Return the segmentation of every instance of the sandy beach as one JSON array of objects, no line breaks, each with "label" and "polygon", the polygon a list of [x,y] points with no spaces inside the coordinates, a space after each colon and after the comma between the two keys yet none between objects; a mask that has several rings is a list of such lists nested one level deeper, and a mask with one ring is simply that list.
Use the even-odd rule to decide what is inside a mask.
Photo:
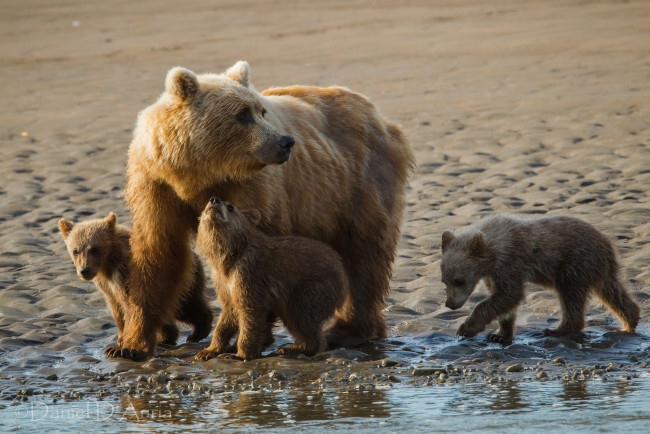
[{"label": "sandy beach", "polygon": [[[26,387],[49,397],[93,396],[158,394],[175,380],[179,390],[231,390],[255,372],[269,381],[258,386],[328,384],[335,388],[367,383],[421,385],[442,380],[489,381],[504,376],[533,381],[543,370],[550,380],[572,376],[647,375],[650,346],[650,5],[643,1],[448,1],[364,2],[198,1],[189,5],[171,1],[109,2],[10,0],[0,4],[0,174],[0,383],[3,387],[0,410],[30,399]],[[161,348],[155,358],[143,364],[105,359],[101,350],[116,340],[116,328],[102,295],[91,283],[79,281],[56,225],[60,217],[76,220],[116,213],[120,223],[131,224],[123,195],[127,154],[136,115],[162,92],[166,72],[177,64],[199,72],[220,72],[242,58],[251,64],[251,81],[258,90],[280,84],[344,85],[365,95],[377,104],[383,115],[401,126],[416,155],[417,168],[407,189],[407,207],[386,312],[391,338],[356,349],[335,350],[311,361],[269,358],[247,364],[231,361],[192,362],[192,355],[205,344],[182,345],[189,331],[183,329],[179,347]],[[587,310],[587,327],[583,340],[543,338],[541,330],[559,319],[560,309],[554,292],[530,285],[518,313],[516,343],[505,349],[487,342],[483,335],[462,342],[453,334],[487,291],[480,286],[465,307],[455,312],[445,307],[444,285],[440,282],[440,238],[444,229],[459,229],[495,212],[520,216],[565,215],[580,217],[606,233],[619,248],[623,280],[643,310],[637,335],[614,334],[619,322],[603,306],[592,300]],[[276,346],[288,342],[290,336],[280,327]],[[521,361],[523,371],[505,369]],[[210,288],[215,314],[220,309]]]}]

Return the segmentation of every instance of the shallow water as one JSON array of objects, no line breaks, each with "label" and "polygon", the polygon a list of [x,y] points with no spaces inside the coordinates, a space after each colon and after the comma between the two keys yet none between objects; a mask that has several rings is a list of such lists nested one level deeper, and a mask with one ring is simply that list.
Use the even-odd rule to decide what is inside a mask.
[{"label": "shallow water", "polygon": [[626,432],[646,432],[650,423],[650,377],[628,381],[581,381],[530,383],[470,384],[437,385],[425,387],[398,386],[384,389],[364,390],[285,390],[274,392],[225,392],[216,396],[171,398],[160,396],[145,400],[135,397],[113,397],[102,400],[88,399],[76,402],[48,403],[38,400],[3,409],[0,426],[3,430],[44,430],[59,429],[108,431],[183,430],[250,430],[261,427],[273,431],[320,429],[353,430],[357,432],[409,430],[447,432],[474,430],[509,432],[524,430],[528,432],[556,430],[587,431],[618,431],[623,423]]},{"label": "shallow water", "polygon": [[[101,353],[102,340],[89,340],[87,344],[55,355],[40,345],[22,347],[0,356],[0,431],[86,430],[103,431],[143,431],[206,430],[245,431],[261,427],[271,431],[331,429],[361,432],[399,430],[453,432],[471,430],[507,432],[560,430],[583,431],[616,431],[624,424],[626,432],[647,432],[650,420],[650,342],[647,323],[640,326],[640,334],[628,335],[591,327],[583,335],[560,339],[543,337],[537,329],[519,332],[513,345],[503,348],[480,337],[464,340],[442,333],[397,337],[351,349],[334,350],[311,358],[288,359],[268,353],[267,357],[249,362],[215,359],[202,363],[191,358],[200,344],[161,348],[154,358],[144,363],[105,359]],[[288,342],[286,330],[280,329],[276,346]]]}]

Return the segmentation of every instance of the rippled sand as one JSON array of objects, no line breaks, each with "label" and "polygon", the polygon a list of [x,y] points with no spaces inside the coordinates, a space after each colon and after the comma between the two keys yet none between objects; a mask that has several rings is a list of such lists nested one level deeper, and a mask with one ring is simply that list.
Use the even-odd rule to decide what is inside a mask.
[{"label": "rippled sand", "polygon": [[[340,399],[334,410],[307,414],[316,419],[387,418],[392,408],[365,406],[386,399],[384,389],[405,391],[398,400],[427,385],[548,382],[622,381],[631,385],[648,374],[650,285],[650,117],[649,4],[645,2],[479,2],[374,2],[373,6],[317,1],[291,7],[274,1],[257,4],[194,2],[191,8],[172,1],[51,3],[41,0],[11,1],[0,4],[0,111],[0,174],[0,412],[34,402],[84,402],[90,398],[121,402],[123,409],[154,398],[172,401],[175,423],[196,413],[202,402],[219,402],[227,416],[242,423],[267,413],[248,413],[244,391],[296,390],[298,404],[315,390],[325,390]],[[166,71],[177,64],[199,71],[221,71],[240,59],[249,60],[257,89],[288,84],[344,85],[361,92],[376,102],[387,117],[401,124],[414,149],[418,166],[408,189],[408,204],[386,313],[391,335],[390,340],[324,354],[310,361],[271,357],[248,363],[226,361],[194,362],[191,357],[201,345],[160,348],[155,358],[143,364],[104,359],[102,349],[116,340],[116,329],[99,291],[77,278],[57,228],[58,218],[83,219],[115,211],[123,224],[130,221],[123,199],[126,155],[136,114],[162,91]],[[614,240],[621,253],[624,280],[642,307],[642,322],[636,335],[620,335],[612,315],[595,302],[588,306],[586,335],[576,339],[543,338],[540,331],[559,319],[559,307],[553,292],[532,286],[519,312],[515,344],[504,349],[480,337],[461,341],[453,334],[486,291],[480,287],[463,309],[453,312],[445,307],[439,267],[441,233],[448,228],[461,228],[494,211],[519,215],[564,214],[580,217],[600,228]],[[20,425],[20,417],[0,420],[0,429]],[[287,332],[279,328],[277,345],[289,342]],[[506,402],[523,401],[523,391]],[[519,362],[522,370],[506,371]]]}]

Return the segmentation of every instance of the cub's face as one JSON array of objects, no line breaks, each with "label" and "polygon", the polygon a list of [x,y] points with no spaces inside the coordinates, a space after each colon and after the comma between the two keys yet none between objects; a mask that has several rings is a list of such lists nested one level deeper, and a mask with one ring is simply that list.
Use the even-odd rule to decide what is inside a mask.
[{"label": "cub's face", "polygon": [[240,210],[232,204],[214,197],[209,200],[200,218],[199,227],[197,238],[197,243],[199,250],[204,251],[210,248],[210,244],[216,242],[221,245],[227,247],[247,236],[259,222],[261,217],[259,211],[255,210]]},{"label": "cub's face", "polygon": [[106,219],[100,220],[92,220],[75,224],[65,219],[59,220],[59,227],[71,257],[75,265],[79,277],[83,280],[89,281],[95,278],[98,272],[110,253],[112,243],[112,239],[115,235],[115,226],[116,218],[113,212]]},{"label": "cub's face", "polygon": [[248,63],[239,62],[223,74],[208,74],[196,75],[191,71],[177,66],[168,72],[165,92],[158,101],[141,113],[136,130],[135,147],[142,149],[149,160],[148,167],[171,185],[181,197],[186,197],[216,182],[249,177],[268,165],[281,164],[289,159],[294,140],[276,127],[279,123],[271,105],[265,106],[261,97],[251,89],[248,80]]},{"label": "cub's face", "polygon": [[447,231],[443,234],[441,266],[442,281],[445,285],[447,299],[445,305],[452,310],[458,309],[464,305],[480,280],[483,276],[484,258],[486,247],[485,241],[481,233],[468,237],[455,237],[452,232]]}]

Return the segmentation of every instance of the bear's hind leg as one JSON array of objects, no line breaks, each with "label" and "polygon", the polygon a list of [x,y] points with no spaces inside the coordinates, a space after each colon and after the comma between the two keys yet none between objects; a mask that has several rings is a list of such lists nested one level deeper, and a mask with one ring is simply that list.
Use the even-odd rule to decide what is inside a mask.
[{"label": "bear's hind leg", "polygon": [[298,333],[293,333],[296,343],[292,345],[288,345],[278,348],[277,353],[281,355],[290,356],[295,356],[302,353],[308,356],[313,356],[321,352],[326,349],[327,345],[322,329],[318,328],[306,328],[308,329],[303,329]]},{"label": "bear's hind leg", "polygon": [[585,323],[584,317],[585,315],[585,307],[589,290],[588,287],[575,284],[558,284],[556,288],[561,306],[562,312],[562,319],[560,325],[555,329],[543,329],[543,335],[557,337],[572,334],[582,333]]},{"label": "bear's hind leg", "polygon": [[208,336],[212,328],[213,314],[206,297],[205,290],[205,281],[204,272],[198,257],[194,253],[193,260],[193,266],[192,279],[188,291],[184,294],[176,314],[176,319],[193,326],[193,332],[187,337],[187,342],[198,342]]},{"label": "bear's hind leg", "polygon": [[346,245],[336,247],[343,260],[349,280],[349,296],[342,308],[337,311],[334,325],[327,331],[327,340],[330,348],[342,346],[355,346],[369,340],[387,338],[387,326],[382,312],[385,305],[384,297],[388,294],[394,250],[385,239],[376,239],[384,236],[384,229],[376,232],[374,237],[361,238],[357,235],[347,234],[341,239],[349,241]]},{"label": "bear's hind leg", "polygon": [[179,331],[177,327],[174,323],[169,323],[163,325],[160,330],[159,334],[158,343],[168,345],[175,345],[177,341],[179,335]]}]

